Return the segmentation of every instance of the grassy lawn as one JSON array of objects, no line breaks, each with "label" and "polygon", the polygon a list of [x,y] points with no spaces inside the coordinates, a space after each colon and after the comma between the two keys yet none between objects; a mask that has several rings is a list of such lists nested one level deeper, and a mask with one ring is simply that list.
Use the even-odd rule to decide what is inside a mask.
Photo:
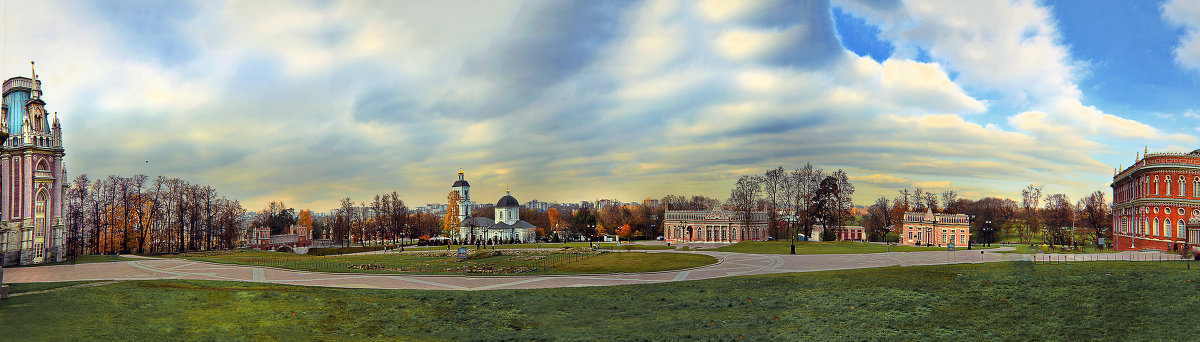
[{"label": "grassy lawn", "polygon": [[598,247],[599,249],[612,250],[673,250],[677,248],[673,246],[657,245],[635,245],[625,244],[621,246],[602,246]]},{"label": "grassy lawn", "polygon": [[708,255],[676,253],[607,253],[566,264],[556,267],[557,271],[569,273],[601,273],[624,272],[628,273],[641,272],[650,272],[672,270],[696,267],[715,263],[716,259]]},{"label": "grassy lawn", "polygon": [[129,258],[113,255],[82,255],[77,257],[77,261],[73,262],[67,261],[34,265],[20,266],[10,266],[6,268],[25,267],[34,267],[58,265],[84,264],[89,263],[109,262],[128,261],[135,261],[140,259]]},{"label": "grassy lawn", "polygon": [[1183,263],[1139,263],[1109,262],[1036,265],[1026,262],[883,268],[754,276],[659,284],[530,290],[452,291],[342,289],[231,282],[167,280],[123,282],[104,286],[71,288],[50,293],[15,297],[0,303],[0,321],[6,339],[23,340],[402,340],[478,341],[483,340],[709,340],[732,341],[887,340],[1192,340],[1200,331],[1191,314],[1200,309],[1200,268],[1185,269]]},{"label": "grassy lawn", "polygon": [[[832,242],[796,242],[796,254],[853,254],[889,252],[889,247],[881,244],[852,242]],[[731,245],[712,249],[713,251],[759,254],[790,254],[790,241],[743,241]],[[916,247],[900,245],[894,245],[890,247],[890,252],[939,251],[946,251],[945,247]],[[965,250],[965,246],[955,248]],[[973,249],[979,249],[976,245]]]},{"label": "grassy lawn", "polygon": [[12,294],[53,289],[63,287],[89,283],[94,281],[71,281],[69,282],[32,283],[21,283],[9,284],[9,293]]},{"label": "grassy lawn", "polygon": [[[597,248],[616,247],[616,242],[593,243],[583,242],[568,242],[566,243],[537,243],[515,244],[504,244],[492,246],[487,246],[490,250],[493,246],[496,249],[545,249],[578,248],[593,246]],[[445,250],[455,250],[461,247],[466,247],[470,249],[475,249],[476,245],[450,245],[448,249],[446,245],[438,246],[408,246],[403,250],[408,251],[412,250],[414,251],[425,250],[432,251]]]},{"label": "grassy lawn", "polygon": [[332,256],[318,256],[244,250],[223,254],[214,254],[187,258],[193,260],[237,264],[275,267],[308,271],[331,272],[408,274],[463,274],[480,275],[606,273],[670,270],[708,265],[716,262],[716,258],[700,255],[683,257],[670,253],[652,253],[626,252],[614,253],[594,252],[578,249],[560,251],[497,251],[489,250],[473,251],[468,259],[460,260],[454,252],[438,251],[410,253],[396,253]]}]

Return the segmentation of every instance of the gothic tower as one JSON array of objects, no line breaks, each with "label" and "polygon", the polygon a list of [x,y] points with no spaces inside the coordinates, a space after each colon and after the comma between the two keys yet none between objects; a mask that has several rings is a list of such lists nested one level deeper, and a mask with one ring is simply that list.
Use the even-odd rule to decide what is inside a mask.
[{"label": "gothic tower", "polygon": [[42,99],[41,82],[31,67],[31,77],[13,77],[3,82],[3,103],[0,109],[0,129],[5,132],[6,140],[0,140],[0,253],[0,264],[32,264],[62,261],[64,249],[64,233],[62,215],[62,202],[65,184],[62,161],[64,154],[60,124],[55,113],[52,122]]}]

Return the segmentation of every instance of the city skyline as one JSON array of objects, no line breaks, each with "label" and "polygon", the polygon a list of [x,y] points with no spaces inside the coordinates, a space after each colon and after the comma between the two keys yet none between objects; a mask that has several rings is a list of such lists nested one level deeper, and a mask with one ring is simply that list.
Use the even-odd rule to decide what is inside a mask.
[{"label": "city skyline", "polygon": [[211,185],[253,211],[274,200],[296,208],[332,209],[343,196],[366,202],[375,194],[398,192],[410,207],[443,202],[461,166],[472,185],[475,202],[496,202],[508,184],[519,201],[572,202],[617,199],[628,203],[673,194],[726,198],[737,177],[780,166],[847,170],[856,187],[855,204],[864,205],[904,187],[959,191],[961,197],[1017,197],[1026,183],[1045,184],[1047,193],[1066,193],[1074,200],[1100,189],[1110,196],[1113,168],[1130,166],[1140,152],[1196,150],[1200,105],[1192,94],[1200,83],[1200,6],[1193,2],[947,2],[943,3],[742,1],[365,3],[361,2],[48,2],[2,3],[0,77],[30,76],[30,60],[36,61],[48,110],[62,116],[67,176],[163,175]]}]

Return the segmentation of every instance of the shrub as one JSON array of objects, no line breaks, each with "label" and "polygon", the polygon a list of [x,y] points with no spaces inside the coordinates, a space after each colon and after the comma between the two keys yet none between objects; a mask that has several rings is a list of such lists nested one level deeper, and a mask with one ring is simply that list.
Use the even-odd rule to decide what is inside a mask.
[{"label": "shrub", "polygon": [[821,241],[836,241],[836,235],[833,231],[829,230],[823,230],[821,234]]}]

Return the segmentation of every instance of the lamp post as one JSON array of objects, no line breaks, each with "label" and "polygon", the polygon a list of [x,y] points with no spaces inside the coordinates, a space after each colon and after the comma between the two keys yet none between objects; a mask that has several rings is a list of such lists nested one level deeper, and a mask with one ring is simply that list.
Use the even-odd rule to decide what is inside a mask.
[{"label": "lamp post", "polygon": [[992,238],[992,229],[991,224],[993,223],[989,220],[985,221],[985,227],[984,227],[986,234],[985,242],[985,246],[990,246],[990,245]]},{"label": "lamp post", "polygon": [[969,251],[972,247],[972,242],[969,235],[970,235],[970,223],[971,223],[975,222],[973,220],[975,216],[976,215],[968,215],[969,218],[968,223],[969,221],[968,230],[968,240],[967,238],[968,244],[968,249]]},{"label": "lamp post", "polygon": [[[595,233],[596,224],[593,222],[588,225],[593,234]],[[594,248],[594,236],[588,238],[590,248]]]}]

